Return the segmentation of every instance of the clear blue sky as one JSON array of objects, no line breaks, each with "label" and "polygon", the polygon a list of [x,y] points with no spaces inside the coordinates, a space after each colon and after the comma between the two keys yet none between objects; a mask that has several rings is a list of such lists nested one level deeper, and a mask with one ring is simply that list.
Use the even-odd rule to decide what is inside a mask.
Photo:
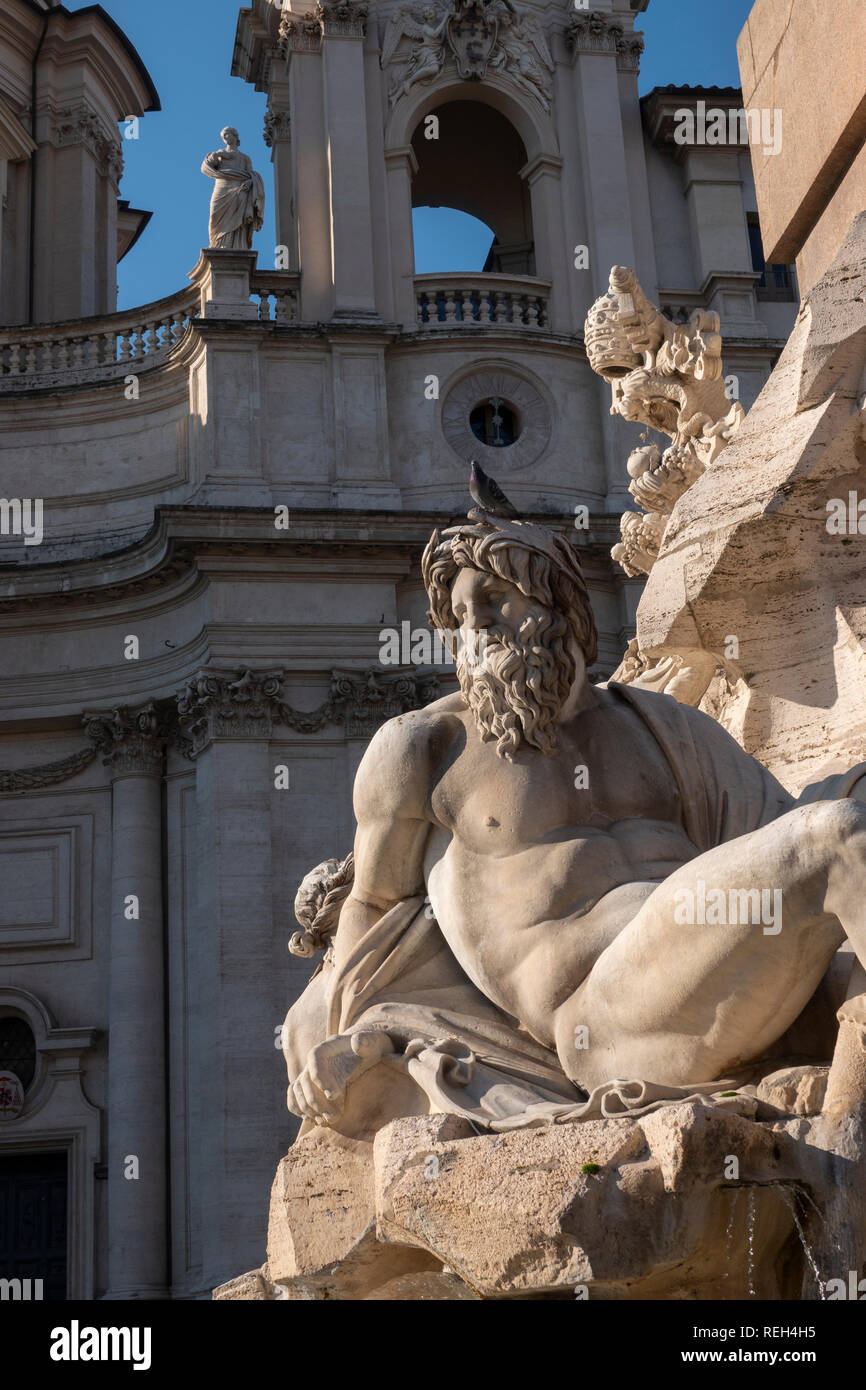
[{"label": "clear blue sky", "polygon": [[[239,0],[100,0],[136,46],[160,94],[162,110],[143,119],[138,141],[124,141],[126,168],[121,192],[134,206],[153,210],[154,215],[140,240],[119,267],[120,308],[141,304],[181,289],[206,239],[210,183],[199,173],[203,155],[220,146],[219,131],[226,123],[238,127],[242,143],[272,190],[270,154],[262,138],[265,96],[229,73]],[[638,24],[647,37],[640,82],[641,93],[662,84],[739,85],[735,44],[753,0],[653,0]],[[416,213],[416,247],[418,270],[479,268],[489,247],[489,233],[461,213]],[[264,227],[255,239],[261,265],[272,265],[275,235],[271,197]],[[69,10],[83,7],[74,0],[65,0]]]}]

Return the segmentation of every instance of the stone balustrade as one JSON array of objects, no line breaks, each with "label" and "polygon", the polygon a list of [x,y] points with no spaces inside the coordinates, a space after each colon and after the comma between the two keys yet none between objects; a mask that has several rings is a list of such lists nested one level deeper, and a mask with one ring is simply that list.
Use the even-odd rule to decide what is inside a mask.
[{"label": "stone balustrade", "polygon": [[161,366],[198,311],[198,294],[192,286],[163,299],[116,314],[49,324],[23,326],[0,329],[0,395],[32,390],[59,389],[69,386],[92,384],[124,377],[137,369]]},{"label": "stone balustrade", "polygon": [[297,322],[299,318],[299,294],[300,276],[298,272],[282,271],[254,271],[250,277],[251,298],[258,301],[258,320],[263,321],[272,321],[278,323],[290,323]]},{"label": "stone balustrade", "polygon": [[433,274],[414,277],[418,327],[434,329],[441,327],[505,327],[527,329],[543,329],[548,327],[550,282],[527,276],[505,276],[477,272],[444,276]]}]

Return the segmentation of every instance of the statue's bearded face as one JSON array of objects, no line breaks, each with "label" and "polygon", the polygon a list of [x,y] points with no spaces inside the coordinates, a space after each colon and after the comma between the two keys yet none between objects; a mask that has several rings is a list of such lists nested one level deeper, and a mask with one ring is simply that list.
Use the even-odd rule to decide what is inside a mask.
[{"label": "statue's bearded face", "polygon": [[451,587],[450,604],[462,638],[456,669],[462,692],[472,712],[483,741],[497,740],[497,753],[508,760],[524,742],[549,754],[556,751],[556,722],[577,675],[573,645],[567,639],[567,625],[564,618],[501,577],[471,568],[460,568]]}]

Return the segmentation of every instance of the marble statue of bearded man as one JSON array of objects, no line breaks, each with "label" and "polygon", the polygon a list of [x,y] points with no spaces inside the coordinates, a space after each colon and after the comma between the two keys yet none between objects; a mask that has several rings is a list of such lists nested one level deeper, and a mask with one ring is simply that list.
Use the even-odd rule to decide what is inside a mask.
[{"label": "marble statue of bearded man", "polygon": [[[795,799],[711,717],[664,695],[618,684],[592,685],[586,674],[596,657],[596,631],[576,551],[566,538],[529,521],[502,521],[475,511],[465,523],[433,535],[422,560],[432,623],[462,635],[458,692],[387,722],[372,740],[356,776],[354,861],[320,866],[301,886],[299,954],[326,947],[325,960],[288,1016],[284,1033],[291,1109],[305,1120],[365,1138],[396,1116],[445,1112],[497,1129],[643,1110],[689,1095],[711,1099],[790,1060],[828,1060],[836,1007],[846,995],[862,1011],[866,949],[866,806],[848,794],[864,787],[865,764]],[[856,955],[838,951],[847,937]]]}]

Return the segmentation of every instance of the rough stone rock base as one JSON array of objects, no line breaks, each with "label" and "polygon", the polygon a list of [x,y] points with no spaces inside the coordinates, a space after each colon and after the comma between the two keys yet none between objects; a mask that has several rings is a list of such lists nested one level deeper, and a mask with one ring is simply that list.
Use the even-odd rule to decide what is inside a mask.
[{"label": "rough stone rock base", "polygon": [[[369,1144],[323,1128],[307,1135],[281,1161],[272,1189],[267,1266],[215,1291],[223,1299],[353,1300],[652,1299],[808,1299],[822,1296],[797,1228],[814,1233],[814,1250],[830,1252],[829,1227],[818,1211],[839,1177],[840,1154],[831,1151],[838,1128],[816,1112],[825,1091],[827,1068],[781,1070],[743,1098],[741,1112],[711,1108],[693,1100],[644,1115],[480,1135],[462,1118],[441,1115],[398,1119],[385,1126]],[[860,1130],[846,1137],[845,1169],[863,1151]]]}]

